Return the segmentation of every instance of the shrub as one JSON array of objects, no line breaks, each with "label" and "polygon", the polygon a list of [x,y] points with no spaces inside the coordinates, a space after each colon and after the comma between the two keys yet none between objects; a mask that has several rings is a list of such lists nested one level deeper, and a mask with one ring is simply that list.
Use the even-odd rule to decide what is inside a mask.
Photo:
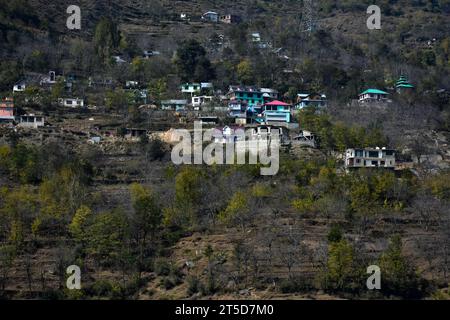
[{"label": "shrub", "polygon": [[167,276],[170,274],[171,270],[171,266],[169,262],[165,259],[158,259],[155,263],[155,268],[154,266],[155,273],[159,276]]},{"label": "shrub", "polygon": [[187,290],[187,294],[190,296],[199,292],[201,288],[201,284],[200,280],[196,277],[195,276],[191,276],[186,279],[188,287]]}]

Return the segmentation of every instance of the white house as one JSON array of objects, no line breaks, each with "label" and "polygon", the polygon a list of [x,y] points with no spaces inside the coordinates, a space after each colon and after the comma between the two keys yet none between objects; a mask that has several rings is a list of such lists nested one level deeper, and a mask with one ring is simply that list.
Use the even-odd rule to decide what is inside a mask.
[{"label": "white house", "polygon": [[396,155],[395,150],[384,148],[363,148],[359,149],[347,149],[345,159],[345,164],[346,168],[386,168],[395,169],[396,165]]},{"label": "white house", "polygon": [[213,84],[208,82],[203,82],[201,83],[186,83],[181,85],[181,92],[184,93],[190,94],[192,96],[197,93],[199,93],[203,91],[205,92],[209,90],[213,90]]},{"label": "white house", "polygon": [[187,93],[192,95],[201,91],[201,84],[199,83],[187,83],[181,85],[181,92],[183,93]]},{"label": "white house", "polygon": [[200,84],[201,90],[213,90],[214,86],[213,88],[213,83],[209,82],[201,82]]},{"label": "white house", "polygon": [[84,100],[79,98],[59,98],[58,101],[59,105],[66,107],[76,108],[79,107],[84,107]]},{"label": "white house", "polygon": [[18,82],[13,86],[13,92],[21,92],[25,91],[27,84],[26,86],[26,82],[27,81],[23,80]]},{"label": "white house", "polygon": [[296,110],[300,110],[307,107],[313,106],[319,108],[321,108],[326,107],[327,103],[327,96],[324,94],[299,93],[297,96],[297,99],[295,107]]},{"label": "white house", "polygon": [[281,127],[277,126],[265,125],[259,125],[257,126],[252,128],[250,133],[249,140],[265,140],[269,141],[276,140],[281,142],[279,143],[283,143],[287,138],[287,131]]},{"label": "white house", "polygon": [[241,22],[241,18],[239,16],[232,14],[228,14],[220,16],[220,22],[228,24],[237,23]]},{"label": "white house", "polygon": [[134,88],[138,86],[140,84],[138,83],[140,82],[136,81],[128,80],[130,81],[126,81],[125,86],[127,88]]},{"label": "white house", "polygon": [[279,94],[277,90],[269,88],[260,88],[260,92],[262,93],[264,101],[266,102],[270,102],[270,101],[278,99],[278,94]]},{"label": "white house", "polygon": [[234,127],[226,126],[222,128],[218,128],[214,129],[213,138],[215,143],[221,144],[234,143],[238,141],[244,141],[245,139],[245,132],[243,128],[241,127]]},{"label": "white house", "polygon": [[385,102],[389,99],[388,98],[389,93],[376,89],[368,89],[360,94],[359,97],[359,101],[362,102],[375,102],[373,101]]},{"label": "white house", "polygon": [[149,58],[155,56],[161,55],[161,53],[162,52],[158,51],[145,50],[143,53],[143,57],[148,59]]},{"label": "white house", "polygon": [[252,42],[257,43],[261,42],[261,38],[260,33],[256,32],[255,32],[251,34]]},{"label": "white house", "polygon": [[57,80],[56,73],[55,71],[49,71],[49,72],[48,76],[45,76],[41,79],[40,84],[42,86],[51,86],[55,84],[56,84]]},{"label": "white house", "polygon": [[125,60],[120,56],[113,56],[113,60],[114,60],[116,64],[122,64],[128,62]]},{"label": "white house", "polygon": [[193,97],[192,98],[192,107],[193,105],[194,109],[198,109],[200,107],[204,105],[212,102],[213,98],[213,96],[195,96]]},{"label": "white house", "polygon": [[33,128],[37,129],[39,127],[43,127],[45,124],[45,120],[43,116],[31,114],[26,114],[28,115],[22,115],[18,117],[17,116],[18,126],[21,127],[29,128]]},{"label": "white house", "polygon": [[211,11],[208,11],[202,15],[202,20],[213,22],[218,22],[219,20],[219,14],[215,12]]},{"label": "white house", "polygon": [[167,100],[161,101],[161,108],[162,110],[173,111],[185,111],[186,109],[187,104],[187,100],[179,100],[173,99],[171,100]]}]

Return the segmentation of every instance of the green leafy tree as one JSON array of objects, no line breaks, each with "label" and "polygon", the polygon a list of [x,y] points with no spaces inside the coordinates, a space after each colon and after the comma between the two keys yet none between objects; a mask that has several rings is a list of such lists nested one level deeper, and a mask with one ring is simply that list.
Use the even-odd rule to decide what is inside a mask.
[{"label": "green leafy tree", "polygon": [[9,245],[0,245],[0,291],[3,295],[5,292],[6,285],[9,278],[9,274],[13,266],[13,263],[15,258],[17,254],[17,250],[15,246]]},{"label": "green leafy tree", "polygon": [[89,220],[92,216],[92,212],[90,208],[86,206],[81,206],[76,212],[69,226],[69,230],[72,235],[78,242],[83,243],[84,243],[87,236],[86,231],[87,225],[88,227]]},{"label": "green leafy tree", "polygon": [[44,180],[39,188],[40,208],[40,212],[43,217],[50,217],[60,219],[73,215],[83,202],[87,194],[86,186],[79,172],[73,168],[69,167],[64,167],[53,176]]},{"label": "green leafy tree", "polygon": [[352,289],[357,271],[355,260],[355,253],[352,245],[344,239],[341,240],[336,242],[331,242],[329,245],[329,250],[327,266],[327,277],[328,286],[337,290],[341,290]]},{"label": "green leafy tree", "polygon": [[239,81],[243,84],[250,84],[254,82],[254,76],[253,69],[251,63],[247,58],[246,60],[242,60],[237,66],[236,69]]},{"label": "green leafy tree", "polygon": [[0,234],[0,239],[2,238],[11,241],[14,245],[19,246],[23,243],[33,221],[37,206],[37,202],[35,194],[29,185],[19,186],[17,189],[3,189],[1,197],[2,202],[0,205],[0,222],[2,222],[2,227],[0,228],[3,234]]},{"label": "green leafy tree", "polygon": [[167,87],[167,83],[166,79],[160,78],[161,79],[152,80],[149,85],[149,94],[151,98],[154,102],[158,104],[163,100],[166,98],[168,89]]},{"label": "green leafy tree", "polygon": [[113,210],[115,211],[101,213],[95,216],[91,224],[86,228],[87,240],[87,253],[93,256],[99,264],[107,264],[113,262],[117,262],[126,248],[126,243],[128,232],[128,221],[121,210]]},{"label": "green leafy tree", "polygon": [[172,206],[166,207],[164,210],[164,223],[170,226],[185,227],[195,222],[196,214],[196,209],[201,199],[201,184],[203,176],[199,170],[193,167],[184,167],[177,175],[175,179],[175,200]]},{"label": "green leafy tree", "polygon": [[251,211],[249,200],[247,195],[243,191],[238,191],[233,195],[226,208],[221,212],[220,212],[218,217],[220,221],[230,225],[239,225],[244,233],[246,229],[246,223],[249,215]]},{"label": "green leafy tree", "polygon": [[178,73],[182,81],[208,81],[214,79],[215,75],[214,71],[209,60],[207,59],[205,50],[197,40],[191,39],[183,42],[176,52],[175,63]]},{"label": "green leafy tree", "polygon": [[1,61],[0,62],[0,92],[7,91],[11,90],[12,86],[15,82],[19,81],[21,76],[22,76],[22,72],[20,66],[20,65],[17,61],[13,61],[3,60]]},{"label": "green leafy tree", "polygon": [[128,113],[129,108],[133,103],[134,98],[133,97],[131,92],[127,92],[120,88],[119,89],[108,91],[106,94],[106,106],[111,109],[124,113]]},{"label": "green leafy tree", "polygon": [[145,246],[148,234],[152,240],[155,238],[156,233],[162,222],[162,213],[157,201],[156,197],[153,191],[139,184],[135,183],[130,186],[132,202],[135,213],[133,224],[137,228],[136,233],[137,237],[142,240],[143,246]]},{"label": "green leafy tree", "polygon": [[420,298],[422,290],[425,289],[421,283],[415,269],[411,263],[407,260],[403,254],[403,247],[401,237],[397,235],[391,238],[389,247],[381,256],[379,260],[379,266],[382,271],[382,291],[386,294],[396,295],[411,298]]},{"label": "green leafy tree", "polygon": [[102,62],[108,61],[112,54],[118,47],[120,43],[120,34],[117,27],[116,23],[109,18],[103,16],[98,23],[95,29],[93,41],[96,54]]}]

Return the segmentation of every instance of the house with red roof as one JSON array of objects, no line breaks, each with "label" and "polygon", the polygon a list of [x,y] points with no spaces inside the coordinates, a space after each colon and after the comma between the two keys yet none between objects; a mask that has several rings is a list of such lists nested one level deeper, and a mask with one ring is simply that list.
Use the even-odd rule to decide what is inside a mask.
[{"label": "house with red roof", "polygon": [[267,124],[272,123],[291,123],[291,111],[292,105],[286,103],[278,100],[274,100],[274,101],[267,103],[262,106],[262,118],[263,122]]},{"label": "house with red roof", "polygon": [[1,100],[0,103],[0,122],[11,122],[15,120],[14,109],[14,102],[13,98],[9,97],[6,98]]}]

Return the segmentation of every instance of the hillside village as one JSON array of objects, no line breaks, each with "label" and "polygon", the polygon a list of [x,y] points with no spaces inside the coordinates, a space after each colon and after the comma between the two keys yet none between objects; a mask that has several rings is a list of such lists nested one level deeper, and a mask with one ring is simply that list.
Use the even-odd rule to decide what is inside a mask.
[{"label": "hillside village", "polygon": [[[403,1],[390,1],[382,30],[367,31],[365,7],[353,1],[317,1],[314,6],[310,1],[255,1],[230,5],[221,1],[151,1],[152,11],[145,4],[93,2],[86,0],[85,28],[78,32],[64,30],[64,5],[54,2],[44,14],[38,10],[41,1],[19,1],[15,7],[1,0],[0,45],[0,245],[0,298],[40,299],[449,299],[450,219],[450,18],[450,2],[411,5]],[[268,178],[259,175],[261,165],[173,165],[170,154],[179,141],[175,129],[187,129],[193,134],[195,122],[204,129],[216,128],[212,142],[220,146],[239,140],[241,130],[249,130],[248,140],[277,139],[281,141],[279,173]],[[83,272],[83,290],[73,291],[65,289],[65,267],[76,264]],[[366,291],[366,268],[376,263],[384,271],[382,291]]]},{"label": "hillside village", "polygon": [[[83,130],[79,130],[79,134],[85,136],[87,143],[99,144],[121,138],[133,141],[155,137],[163,137],[165,143],[175,144],[180,141],[171,140],[167,132],[153,129],[153,114],[159,112],[159,119],[173,119],[175,123],[187,127],[192,127],[195,121],[207,126],[215,126],[223,132],[217,140],[226,141],[231,140],[238,128],[255,128],[259,135],[263,131],[270,136],[271,131],[281,132],[285,131],[281,138],[284,145],[318,147],[317,133],[300,129],[302,110],[309,109],[318,114],[327,112],[327,94],[298,93],[293,99],[286,102],[280,100],[280,93],[275,89],[241,85],[230,85],[228,92],[216,91],[212,82],[186,83],[180,84],[179,91],[175,95],[184,99],[173,99],[153,101],[148,89],[139,85],[139,81],[129,80],[122,84],[116,84],[111,81],[108,87],[122,90],[127,99],[138,106],[138,112],[145,114],[148,120],[141,128],[113,127],[108,128],[99,126],[94,117],[85,117]],[[59,91],[64,95],[49,103],[56,105],[59,110],[65,110],[69,113],[77,113],[93,115],[105,113],[105,106],[97,106],[89,105],[85,98],[74,97],[70,95],[77,82],[72,78],[57,76],[55,71],[50,71],[48,75],[33,75],[33,80],[40,79],[38,83],[24,78],[12,86],[12,95],[4,98],[0,106],[0,120],[4,127],[12,129],[60,129],[58,125],[52,125],[43,113],[28,113],[15,107],[14,98],[27,100],[40,99],[37,95],[24,96],[31,87],[52,93],[53,87],[59,84],[65,89]],[[368,159],[347,159],[344,166],[404,168],[396,165],[394,150],[371,155],[368,148],[365,153],[362,149],[360,156]],[[389,99],[389,93],[378,89],[370,88],[359,94],[355,108],[386,108],[393,101]],[[414,92],[414,86],[408,81],[406,76],[401,75],[395,86],[394,94],[408,96]],[[90,78],[86,79],[89,87],[95,86]],[[393,161],[386,161],[386,156],[393,156]],[[174,124],[167,120],[165,124],[168,127]],[[348,149],[346,154],[356,155]],[[378,146],[371,149],[381,150]],[[416,157],[416,163],[421,160]],[[384,145],[382,150],[387,150]]]}]

